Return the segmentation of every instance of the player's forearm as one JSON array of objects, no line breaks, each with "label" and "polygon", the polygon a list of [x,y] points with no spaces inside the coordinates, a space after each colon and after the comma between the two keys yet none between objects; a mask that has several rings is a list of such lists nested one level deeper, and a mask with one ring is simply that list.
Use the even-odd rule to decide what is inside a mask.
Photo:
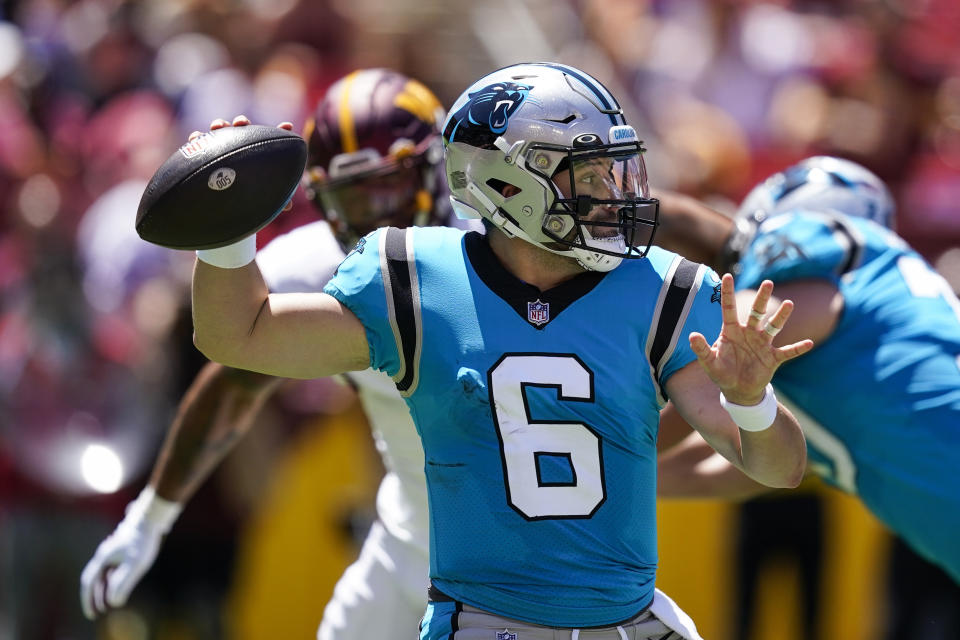
[{"label": "player's forearm", "polygon": [[779,404],[776,418],[770,427],[759,431],[750,431],[740,430],[741,458],[744,472],[754,480],[769,487],[780,487],[789,488],[796,487],[801,482],[806,466],[806,448],[805,441],[801,428],[792,414]]},{"label": "player's forearm", "polygon": [[210,474],[243,435],[249,430],[265,401],[281,383],[282,379],[246,371],[231,369],[215,363],[208,363],[196,378],[181,402],[151,476],[150,484],[161,498],[180,503],[186,503]]},{"label": "player's forearm", "polygon": [[242,267],[227,269],[212,266],[199,259],[194,267],[192,294],[194,337],[197,348],[212,360],[230,366],[241,368],[249,368],[245,359],[245,351],[249,350],[249,343],[259,315],[267,301],[269,292],[255,262]]},{"label": "player's forearm", "polygon": [[770,490],[770,488],[754,481],[705,442],[699,434],[694,433],[680,443],[672,447],[658,456],[658,497],[665,498],[698,499],[712,498],[733,499],[745,499]]}]

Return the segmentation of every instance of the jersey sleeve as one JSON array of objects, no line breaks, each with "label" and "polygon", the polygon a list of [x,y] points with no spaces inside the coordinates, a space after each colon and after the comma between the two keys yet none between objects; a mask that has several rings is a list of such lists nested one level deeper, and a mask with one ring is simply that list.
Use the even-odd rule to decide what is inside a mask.
[{"label": "jersey sleeve", "polygon": [[385,287],[381,269],[380,236],[385,230],[377,229],[361,239],[340,264],[333,277],[322,290],[339,301],[358,317],[365,329],[370,351],[370,366],[394,376],[401,367],[396,343],[390,323]]},{"label": "jersey sleeve", "polygon": [[859,264],[865,245],[863,235],[858,226],[840,216],[802,212],[798,211],[777,216],[766,221],[759,227],[755,237],[740,260],[740,272],[737,277],[737,288],[755,288],[765,279],[771,279],[774,283],[804,278],[825,279],[836,284],[842,275]]},{"label": "jersey sleeve", "polygon": [[276,238],[257,253],[256,260],[270,291],[276,293],[305,292],[319,292],[332,277],[344,254],[334,237],[326,221],[318,221],[297,228]]},{"label": "jersey sleeve", "polygon": [[696,356],[689,344],[689,335],[693,332],[700,332],[710,345],[718,338],[722,325],[722,315],[720,303],[720,279],[716,272],[708,267],[701,265],[696,278],[690,305],[680,319],[681,325],[673,352],[663,367],[661,373],[661,385],[665,383],[674,373],[688,364],[696,360]]}]

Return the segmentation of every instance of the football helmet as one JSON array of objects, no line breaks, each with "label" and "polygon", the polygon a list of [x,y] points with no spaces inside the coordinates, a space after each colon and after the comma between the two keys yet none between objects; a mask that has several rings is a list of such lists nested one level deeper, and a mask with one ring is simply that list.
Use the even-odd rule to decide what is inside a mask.
[{"label": "football helmet", "polygon": [[600,82],[576,68],[552,63],[524,63],[503,68],[476,81],[454,102],[443,128],[447,180],[454,209],[461,218],[483,218],[511,237],[518,237],[551,252],[576,258],[587,270],[610,271],[625,258],[643,258],[649,248],[658,219],[658,201],[649,195],[641,141],[632,127],[627,125],[618,102]]},{"label": "football helmet", "polygon": [[767,178],[754,188],[745,198],[737,213],[737,217],[753,217],[760,219],[777,215],[795,209],[803,209],[819,211],[830,210],[851,216],[870,219],[892,230],[895,225],[895,203],[889,190],[879,177],[861,165],[846,159],[828,156],[813,156]]},{"label": "football helmet", "polygon": [[308,144],[307,173],[307,196],[331,225],[335,235],[344,248],[352,247],[360,237],[378,227],[388,225],[403,227],[444,223],[443,207],[436,206],[443,189],[442,162],[443,152],[438,131],[445,112],[435,95],[421,83],[397,72],[386,69],[366,69],[352,72],[331,85],[306,124],[304,136]]}]

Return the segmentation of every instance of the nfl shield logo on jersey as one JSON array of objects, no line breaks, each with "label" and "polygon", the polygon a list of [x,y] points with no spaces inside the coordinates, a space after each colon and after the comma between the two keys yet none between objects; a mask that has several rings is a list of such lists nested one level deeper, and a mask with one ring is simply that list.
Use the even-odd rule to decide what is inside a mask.
[{"label": "nfl shield logo on jersey", "polygon": [[549,303],[542,303],[539,299],[534,302],[528,302],[528,321],[532,324],[539,326],[546,324],[549,320]]},{"label": "nfl shield logo on jersey", "polygon": [[496,633],[496,640],[517,640],[517,634],[509,632],[509,630],[505,629],[503,630],[505,631]]}]

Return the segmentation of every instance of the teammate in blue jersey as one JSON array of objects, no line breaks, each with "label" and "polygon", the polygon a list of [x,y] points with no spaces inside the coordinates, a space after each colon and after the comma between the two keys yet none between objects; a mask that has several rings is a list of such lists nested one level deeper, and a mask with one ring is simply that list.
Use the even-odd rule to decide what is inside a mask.
[{"label": "teammate in blue jersey", "polygon": [[[736,320],[733,278],[649,245],[657,220],[657,201],[649,197],[640,143],[613,96],[596,80],[576,69],[550,63],[513,65],[478,80],[454,104],[443,130],[447,179],[457,213],[485,220],[487,235],[442,228],[380,229],[360,239],[322,294],[271,294],[253,260],[255,240],[199,253],[192,286],[196,344],[210,358],[230,365],[283,376],[309,378],[371,367],[389,373],[408,404],[424,448],[430,515],[430,601],[419,632],[423,640],[464,637],[553,638],[558,629],[574,638],[588,627],[592,638],[699,638],[693,623],[654,586],[656,569],[655,474],[659,410],[667,398],[719,452],[756,481],[773,487],[796,486],[805,468],[805,445],[797,420],[778,403],[769,382],[778,365],[811,349],[809,339],[773,348],[771,337],[784,327],[794,305],[785,300],[766,322]],[[766,310],[773,284],[763,283],[753,304]]]},{"label": "teammate in blue jersey", "polygon": [[[893,225],[894,203],[883,183],[863,167],[839,158],[814,157],[769,178],[749,195],[733,221],[690,199],[665,193],[658,240],[690,257],[735,274],[744,303],[752,299],[751,289],[766,279],[776,282],[778,293],[797,301],[797,312],[774,343],[788,343],[799,335],[813,337],[818,347],[778,369],[773,384],[800,420],[806,436],[810,468],[829,483],[860,498],[871,511],[918,552],[960,581],[960,495],[954,473],[960,466],[960,303],[947,282],[886,225]],[[762,489],[728,465],[699,465],[700,475],[690,473],[692,462],[713,452],[695,436],[661,457],[661,495],[746,495]],[[664,421],[673,430],[677,422],[665,416]]]}]

